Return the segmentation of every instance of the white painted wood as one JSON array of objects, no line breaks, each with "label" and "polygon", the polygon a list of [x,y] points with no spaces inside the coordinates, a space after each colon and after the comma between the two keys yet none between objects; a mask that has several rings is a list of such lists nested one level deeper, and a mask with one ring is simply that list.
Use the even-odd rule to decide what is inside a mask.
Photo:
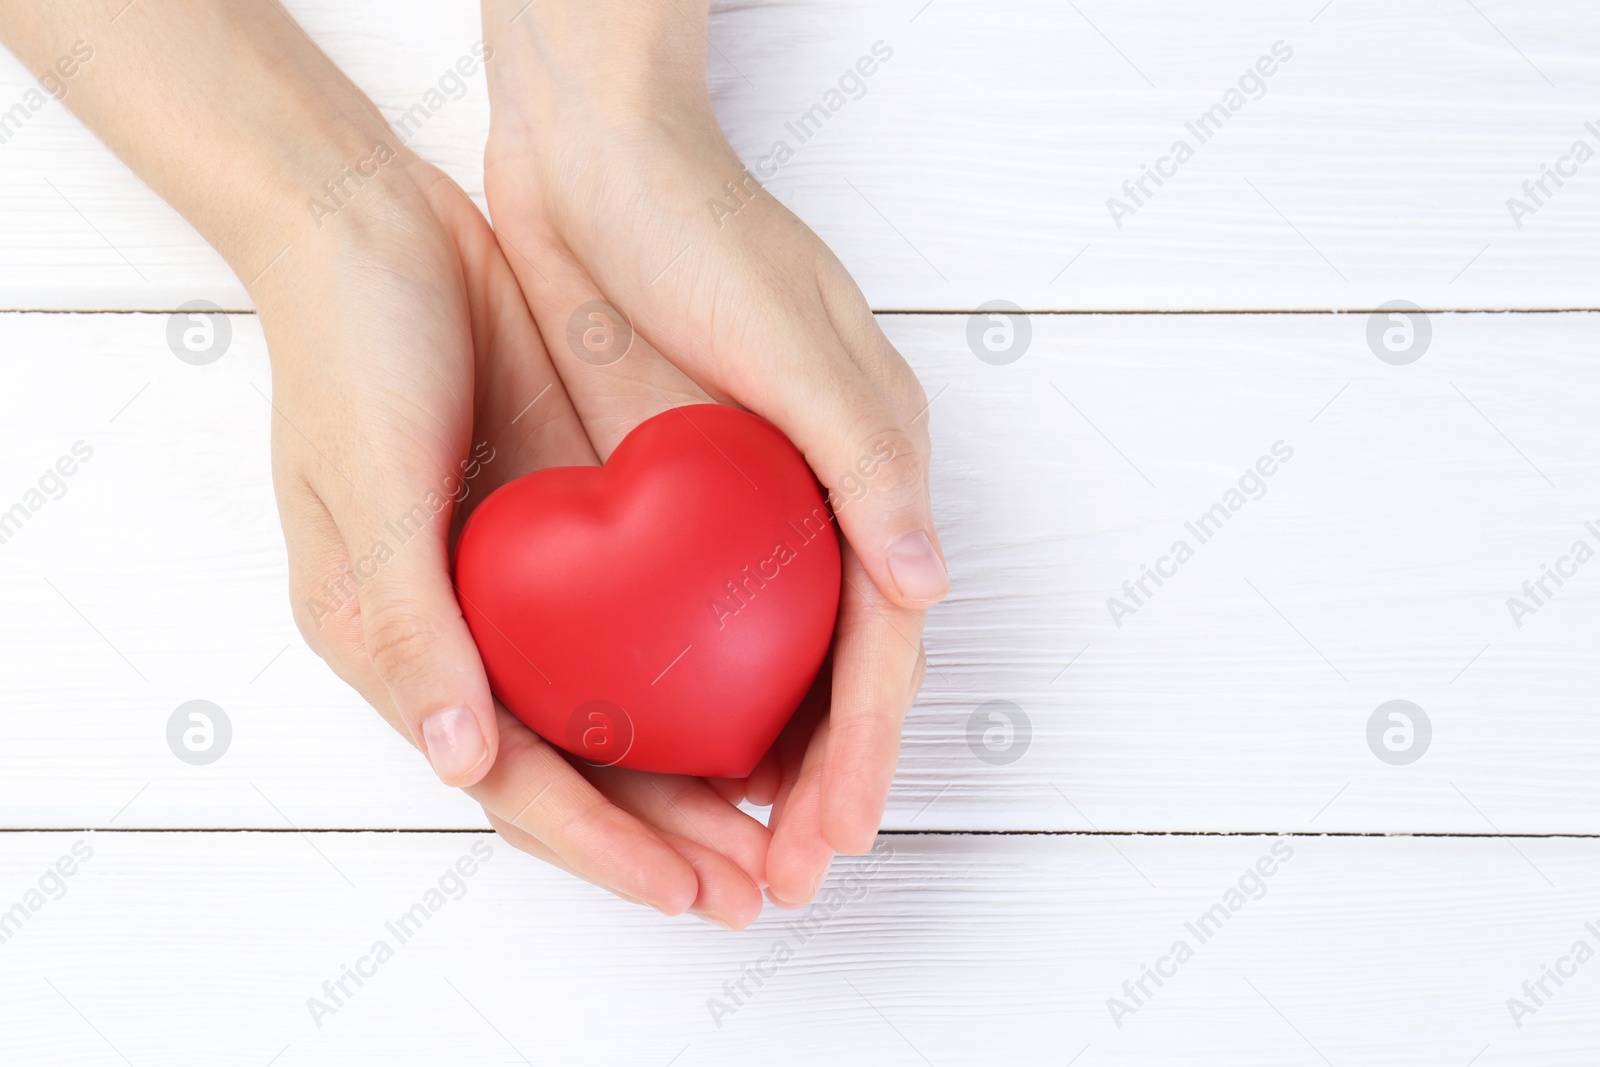
[{"label": "white painted wood", "polygon": [[[1033,316],[1031,348],[1009,367],[981,363],[966,346],[966,315],[883,316],[883,325],[929,386],[936,459],[933,481],[955,592],[929,619],[927,686],[909,720],[889,828],[1596,833],[1600,728],[1591,704],[1600,677],[1599,562],[1584,568],[1518,629],[1505,602],[1600,521],[1600,458],[1595,439],[1600,314],[1433,315],[1431,347],[1417,364],[1391,367],[1366,348],[1366,315]],[[233,350],[210,367],[188,366],[167,350],[163,315],[0,315],[0,508],[8,507],[79,439],[95,454],[0,552],[0,677],[0,819],[14,827],[481,827],[471,803],[435,784],[421,760],[304,648],[289,619],[283,552],[269,484],[266,358],[254,316],[235,316]],[[1295,454],[1209,543],[1119,629],[1105,605],[1247,471],[1281,439]],[[180,764],[164,742],[167,717],[189,699],[214,700],[233,721],[233,747],[207,768]],[[1431,748],[1409,767],[1382,763],[1366,745],[1368,716],[1391,699],[1416,701],[1433,723]],[[1010,766],[982,762],[967,745],[968,718],[989,700],[1015,701],[1031,719],[1032,745]]]},{"label": "white painted wood", "polygon": [[[1597,833],[1598,564],[1583,566],[1517,627],[1505,603],[1581,538],[1600,548],[1596,314],[1432,315],[1432,347],[1411,367],[1377,360],[1363,315],[1032,316],[1032,346],[1011,366],[986,365],[968,350],[969,309],[996,297],[1036,310],[1366,309],[1399,297],[1432,308],[1593,308],[1600,163],[1588,162],[1517,228],[1505,202],[1582,139],[1600,149],[1600,13],[1576,0],[1335,0],[1299,8],[1021,0],[1002,3],[719,3],[710,71],[719,114],[751,166],[879,39],[895,55],[767,184],[838,251],[877,308],[960,311],[881,318],[934,395],[935,489],[955,593],[929,620],[929,681],[912,716],[886,826],[906,830],[1428,832],[1482,837],[884,835],[875,871],[840,861],[809,939],[775,911],[739,935],[632,909],[479,833],[118,832],[125,827],[481,828],[483,820],[308,652],[292,627],[267,465],[266,356],[255,317],[235,315],[233,350],[212,367],[183,365],[166,350],[166,315],[0,315],[0,517],[81,441],[74,472],[0,549],[0,826],[111,829],[0,833],[0,1063],[34,1065],[274,1063],[893,1064],[1586,1064],[1600,1055],[1594,962],[1555,985],[1544,969],[1600,944],[1596,839],[1500,835]],[[198,296],[243,310],[246,295],[212,251],[53,102],[0,142],[0,309],[166,309]],[[290,2],[309,32],[395,117],[480,37],[474,5]],[[1295,55],[1120,229],[1105,204],[1279,39]],[[1119,628],[1105,605],[1280,440],[1294,457]],[[410,142],[478,195],[487,108],[480,78]],[[167,717],[191,698],[225,707],[235,737],[219,762],[193,768],[167,750]],[[1391,766],[1368,749],[1368,716],[1394,698],[1424,707],[1434,735],[1417,763]],[[972,715],[997,699],[1024,710],[1032,736],[1015,763],[985,762],[967,740]],[[1277,844],[1294,851],[1205,945],[1188,929]],[[475,848],[490,857],[406,944],[386,929]],[[397,952],[318,1028],[306,1004],[382,938]],[[725,988],[783,939],[796,951],[745,1003]],[[1123,991],[1181,938],[1197,950],[1153,995]],[[0,114],[31,84],[17,63],[0,54]],[[709,999],[739,1006],[717,1026]],[[70,879],[48,874],[79,848]],[[1108,997],[1137,1008],[1116,1025]]]},{"label": "white painted wood", "polygon": [[[1581,1],[1344,0],[1266,6],[1233,0],[1196,11],[1167,4],[1014,0],[1003,5],[921,1],[766,3],[721,4],[713,24],[711,70],[719,113],[745,160],[757,168],[781,139],[795,151],[768,186],[831,242],[878,309],[969,308],[996,297],[1035,309],[1369,308],[1398,297],[1436,308],[1591,307],[1600,270],[1591,249],[1600,213],[1600,162],[1589,162],[1536,203],[1521,189],[1583,141],[1600,150],[1600,96],[1600,9]],[[215,254],[52,101],[0,146],[0,308],[170,308],[196,296],[243,308],[245,294]],[[474,5],[293,0],[289,8],[392,118],[416,102],[481,34]],[[477,192],[488,106],[481,79],[427,122],[411,143]],[[803,145],[785,127],[826,96],[841,74],[880,40],[895,51],[889,61]],[[1280,40],[1294,55],[1203,144],[1185,129]],[[1185,137],[1197,153],[1119,228],[1106,202]],[[0,110],[21,99],[30,81],[13,59],[0,56]],[[1517,195],[1538,209],[1516,226],[1506,202]]]},{"label": "white painted wood", "polygon": [[[78,841],[93,855],[0,949],[0,993],[8,1007],[0,1054],[17,1067],[252,1064],[719,1064],[1057,1065],[1369,1065],[1423,1063],[1573,1067],[1600,1053],[1600,962],[1587,961],[1516,1027],[1506,1003],[1582,941],[1600,946],[1593,890],[1600,863],[1595,840],[1074,837],[891,838],[871,875],[836,868],[803,942],[776,910],[738,934],[628,906],[514,852],[490,835],[51,834],[7,835],[0,843],[0,903],[9,907]],[[1153,994],[1117,1027],[1106,1004],[1185,939],[1194,951]],[[402,942],[385,927],[425,898],[472,847],[493,850]],[[317,1028],[306,1002],[358,964],[369,974]],[[718,1028],[707,1005],[754,964],[770,973]],[[1256,876],[1204,944],[1188,930],[1266,857],[1271,877]],[[360,963],[381,939],[394,951],[381,965]],[[763,964],[780,940],[791,945],[789,959]]]}]

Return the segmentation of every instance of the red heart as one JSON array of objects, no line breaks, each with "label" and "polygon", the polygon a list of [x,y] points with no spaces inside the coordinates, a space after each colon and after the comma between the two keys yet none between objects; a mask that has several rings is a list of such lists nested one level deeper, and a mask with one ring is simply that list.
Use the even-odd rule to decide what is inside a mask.
[{"label": "red heart", "polygon": [[766,752],[812,683],[832,637],[841,580],[838,537],[819,485],[800,453],[773,425],[754,415],[721,405],[696,405],[661,413],[633,429],[603,467],[552,468],[528,474],[494,491],[471,515],[459,540],[455,569],[460,604],[498,699],[541,738],[596,763],[711,777],[745,777]]}]

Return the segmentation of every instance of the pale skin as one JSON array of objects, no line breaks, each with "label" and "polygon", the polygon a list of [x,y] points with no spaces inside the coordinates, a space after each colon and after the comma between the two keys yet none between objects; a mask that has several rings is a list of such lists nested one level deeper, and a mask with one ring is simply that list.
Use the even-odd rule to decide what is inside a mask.
[{"label": "pale skin", "polygon": [[[902,721],[923,678],[923,613],[949,589],[928,493],[927,397],[838,260],[807,227],[749,179],[715,119],[706,85],[706,7],[667,0],[482,0],[492,121],[485,161],[493,229],[451,179],[401,146],[374,106],[271,0],[61,0],[0,8],[0,41],[42,76],[81,39],[95,54],[71,79],[64,103],[219,250],[251,292],[272,356],[273,477],[288,550],[294,616],[311,647],[428,758],[442,782],[466,789],[509,843],[633,902],[739,929],[757,918],[764,900],[794,908],[813,898],[834,854],[871,848],[893,778]],[[636,424],[672,406],[713,401],[742,405],[786,431],[833,496],[845,545],[840,617],[830,664],[784,734],[747,780],[708,780],[592,767],[549,746],[496,704],[449,579],[449,551],[464,512],[499,484],[542,467],[601,463]],[[455,515],[448,508],[344,597],[329,597],[395,518],[458,482],[463,460],[492,448]],[[578,359],[564,341],[571,312],[597,298],[621,310],[637,333],[625,358],[604,367]],[[357,166],[367,177],[325,218],[307,210],[326,182]],[[707,210],[733,180],[746,203],[732,219]],[[770,829],[735,807],[744,799],[773,806]]]}]

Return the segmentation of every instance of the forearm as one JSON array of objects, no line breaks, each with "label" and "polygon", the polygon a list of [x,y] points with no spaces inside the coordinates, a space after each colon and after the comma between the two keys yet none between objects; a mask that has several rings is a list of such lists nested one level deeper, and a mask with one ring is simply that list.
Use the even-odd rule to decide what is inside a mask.
[{"label": "forearm", "polygon": [[[314,239],[322,228],[307,201],[326,197],[322,187],[387,145],[391,163],[408,159],[371,103],[271,0],[58,0],[51,4],[0,4],[0,40],[39,77],[51,76],[65,105],[217,248],[247,285],[286,247]],[[62,57],[74,74],[63,79]]]}]

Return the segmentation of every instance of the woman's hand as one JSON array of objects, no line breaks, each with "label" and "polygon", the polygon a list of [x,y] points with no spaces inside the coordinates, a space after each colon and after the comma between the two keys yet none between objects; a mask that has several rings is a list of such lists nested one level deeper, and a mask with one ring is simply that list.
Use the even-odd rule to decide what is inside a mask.
[{"label": "woman's hand", "polygon": [[910,368],[884,337],[858,289],[826,245],[751,179],[719,129],[705,85],[705,7],[666,0],[540,0],[484,0],[492,118],[485,184],[497,232],[588,434],[602,460],[634,425],[670,406],[714,400],[739,404],[775,422],[797,444],[828,489],[848,545],[832,670],[768,758],[744,783],[718,783],[725,796],[775,804],[773,845],[767,868],[771,894],[779,903],[800,904],[814,895],[834,851],[866,852],[874,839],[895,768],[901,723],[922,680],[922,614],[948,591],[928,491],[927,399]]},{"label": "woman's hand", "polygon": [[[543,466],[594,463],[597,458],[551,366],[517,283],[486,221],[452,182],[400,146],[378,112],[269,0],[168,0],[125,8],[116,25],[116,43],[80,73],[68,104],[219,249],[252,291],[272,357],[273,474],[288,548],[295,618],[312,647],[429,758],[441,780],[467,788],[510,843],[624,896],[674,914],[690,909],[722,925],[745,925],[759,913],[769,832],[700,781],[591,767],[565,758],[496,706],[450,581],[449,548],[456,521],[497,484]],[[0,36],[37,70],[87,27],[104,27],[109,14],[86,0],[0,11]],[[172,136],[173,130],[205,130],[205,137]]]},{"label": "woman's hand", "polygon": [[273,359],[274,476],[290,555],[290,580],[297,622],[312,647],[429,758],[443,782],[469,788],[499,832],[515,845],[619,894],[672,914],[692,909],[724,925],[742,926],[758,915],[767,831],[705,786],[692,780],[593,768],[562,755],[496,706],[450,579],[450,547],[460,519],[495,486],[545,466],[594,464],[597,459],[547,358],[516,282],[488,226],[464,194],[433,168],[412,160],[391,182],[351,202],[347,218],[329,220],[342,231],[318,242],[288,271],[258,288],[258,307]]}]

